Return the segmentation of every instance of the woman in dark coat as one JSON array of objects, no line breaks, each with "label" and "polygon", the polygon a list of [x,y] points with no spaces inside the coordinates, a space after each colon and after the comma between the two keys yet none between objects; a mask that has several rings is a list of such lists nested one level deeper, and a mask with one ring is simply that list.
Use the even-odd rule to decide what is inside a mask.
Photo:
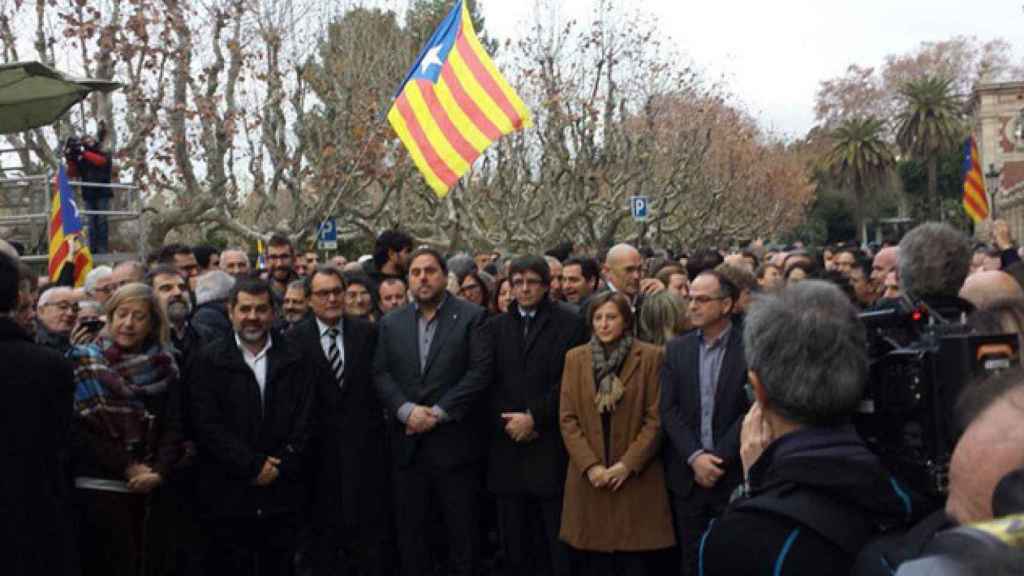
[{"label": "woman in dark coat", "polygon": [[593,336],[588,344],[572,349],[566,357],[561,391],[560,428],[570,459],[566,480],[561,530],[561,538],[577,551],[584,571],[587,575],[646,576],[652,552],[673,546],[674,538],[663,467],[658,457],[661,435],[658,405],[660,388],[659,373],[663,358],[663,349],[632,338],[633,318],[628,301],[621,293],[606,292],[593,297],[589,313]]},{"label": "woman in dark coat", "polygon": [[143,284],[128,284],[117,291],[106,304],[108,323],[105,333],[94,343],[73,348],[68,355],[74,365],[75,387],[74,411],[75,439],[74,460],[75,496],[80,518],[79,544],[84,575],[138,575],[145,569],[147,523],[162,523],[161,513],[147,515],[151,494],[162,483],[181,456],[174,446],[162,451],[159,443],[165,400],[169,386],[177,386],[178,370],[169,341],[169,326],[164,312],[152,290]]}]

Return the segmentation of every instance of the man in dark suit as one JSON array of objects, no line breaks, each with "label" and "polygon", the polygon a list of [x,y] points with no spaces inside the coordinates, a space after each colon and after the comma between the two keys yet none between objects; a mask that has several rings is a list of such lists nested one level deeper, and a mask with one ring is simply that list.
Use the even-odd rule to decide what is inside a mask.
[{"label": "man in dark suit", "polygon": [[585,341],[585,324],[568,304],[552,301],[548,295],[550,272],[546,260],[538,256],[527,256],[511,262],[510,273],[515,299],[508,312],[494,318],[489,325],[494,342],[495,370],[490,396],[489,429],[488,489],[496,495],[506,562],[505,574],[509,576],[547,574],[561,576],[570,574],[568,549],[558,538],[561,521],[562,493],[565,482],[567,459],[558,424],[558,409],[565,354]]},{"label": "man in dark suit", "polygon": [[745,390],[747,372],[740,330],[733,327],[731,316],[738,292],[736,286],[718,272],[709,270],[700,273],[691,284],[688,314],[696,330],[674,338],[668,343],[661,378],[660,414],[666,439],[664,455],[678,541],[681,547],[683,575],[697,574],[700,538],[710,521],[723,511],[733,490],[743,479],[739,454],[739,433],[743,418],[750,405]]},{"label": "man in dark suit", "polygon": [[17,261],[6,253],[0,251],[0,365],[4,366],[4,402],[0,403],[0,444],[5,458],[5,470],[0,476],[0,510],[4,514],[0,526],[0,538],[4,550],[3,573],[11,576],[50,575],[68,575],[80,573],[74,539],[67,460],[70,443],[74,389],[73,366],[55,350],[33,343],[27,332],[13,320],[20,307],[32,307],[30,284],[35,282],[35,277],[20,271]]},{"label": "man in dark suit", "polygon": [[310,303],[312,314],[298,323],[288,335],[317,371],[315,417],[317,429],[313,463],[314,489],[312,506],[316,546],[314,561],[317,575],[351,574],[376,575],[385,573],[383,548],[390,522],[389,497],[380,497],[379,490],[386,485],[388,461],[382,446],[385,436],[385,424],[382,409],[373,386],[372,361],[377,341],[377,332],[371,322],[343,315],[345,282],[341,271],[331,266],[321,266],[310,272]]},{"label": "man in dark suit", "polygon": [[440,254],[430,249],[416,250],[410,258],[409,280],[414,302],[396,310],[382,318],[374,365],[375,384],[389,414],[394,417],[391,428],[397,532],[403,573],[411,576],[428,573],[431,567],[428,555],[428,502],[442,509],[450,546],[451,574],[475,575],[478,558],[477,508],[482,450],[481,418],[486,412],[481,403],[491,376],[492,352],[485,324],[486,310],[446,293],[447,266]]},{"label": "man in dark suit", "polygon": [[270,286],[260,279],[240,280],[231,291],[228,308],[235,334],[204,347],[195,354],[188,375],[190,407],[196,435],[198,451],[199,499],[209,545],[208,574],[230,574],[291,575],[298,515],[305,493],[305,468],[311,426],[315,376],[314,367],[302,357],[297,347],[279,333],[270,333],[274,313]]}]

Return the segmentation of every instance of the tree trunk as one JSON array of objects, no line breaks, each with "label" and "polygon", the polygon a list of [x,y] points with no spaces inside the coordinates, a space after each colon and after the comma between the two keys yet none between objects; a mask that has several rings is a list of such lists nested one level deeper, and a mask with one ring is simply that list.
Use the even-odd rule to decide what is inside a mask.
[{"label": "tree trunk", "polygon": [[944,221],[944,213],[938,197],[937,188],[937,165],[938,159],[936,155],[931,155],[927,163],[927,181],[929,202],[934,210],[938,210],[938,220]]}]

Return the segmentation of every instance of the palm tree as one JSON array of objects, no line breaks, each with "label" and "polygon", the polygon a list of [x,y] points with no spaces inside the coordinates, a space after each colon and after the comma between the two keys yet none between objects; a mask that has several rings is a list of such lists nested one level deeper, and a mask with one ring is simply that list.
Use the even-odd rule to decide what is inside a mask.
[{"label": "palm tree", "polygon": [[886,180],[895,162],[894,156],[884,137],[886,131],[884,122],[872,116],[845,120],[831,134],[832,146],[824,160],[827,168],[842,184],[849,187],[854,195],[854,213],[857,226],[862,242],[867,243],[864,200],[866,193]]},{"label": "palm tree", "polygon": [[955,93],[953,80],[941,77],[927,76],[905,82],[898,91],[902,106],[897,118],[896,141],[903,151],[919,161],[925,162],[927,171],[928,204],[942,213],[937,193],[937,178],[938,164],[941,154],[958,144],[962,131],[961,117],[962,105],[959,97]]}]

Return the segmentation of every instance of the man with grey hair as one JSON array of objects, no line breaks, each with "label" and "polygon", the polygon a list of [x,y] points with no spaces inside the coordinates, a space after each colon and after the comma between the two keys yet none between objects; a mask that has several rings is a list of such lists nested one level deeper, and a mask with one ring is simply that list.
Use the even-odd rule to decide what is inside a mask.
[{"label": "man with grey hair", "polygon": [[84,287],[86,297],[97,302],[102,305],[108,300],[115,290],[113,285],[112,268],[108,266],[98,266],[88,273],[85,278]]},{"label": "man with grey hair", "polygon": [[250,273],[250,262],[248,256],[245,251],[240,248],[228,248],[221,252],[219,266],[221,270],[237,278],[247,277]]},{"label": "man with grey hair", "polygon": [[196,297],[197,307],[192,317],[192,324],[204,344],[226,337],[231,337],[234,332],[232,324],[228,314],[227,301],[236,279],[226,272],[215,270],[202,275],[196,281]]},{"label": "man with grey hair", "polygon": [[769,574],[846,574],[856,556],[880,526],[893,526],[909,522],[913,507],[909,497],[857,434],[850,422],[861,401],[868,372],[866,333],[850,300],[834,284],[808,280],[778,293],[757,298],[745,321],[744,340],[753,405],[742,423],[740,454],[745,478],[744,495],[734,501],[701,539],[704,575]]},{"label": "man with grey hair", "polygon": [[146,272],[146,268],[141,262],[134,260],[129,260],[116,264],[113,269],[111,281],[112,293],[121,287],[129,283],[138,282],[143,282]]},{"label": "man with grey hair", "polygon": [[76,323],[78,311],[78,300],[72,288],[64,286],[55,286],[49,288],[42,293],[37,304],[36,342],[64,353],[68,351],[72,344],[70,340],[71,332]]},{"label": "man with grey hair", "polygon": [[948,320],[956,320],[958,314],[972,311],[973,307],[957,296],[969,272],[972,254],[970,242],[964,234],[947,224],[930,222],[920,225],[909,232],[900,243],[898,266],[899,278],[904,294],[914,302],[922,302],[932,309],[932,314],[937,312]]}]

